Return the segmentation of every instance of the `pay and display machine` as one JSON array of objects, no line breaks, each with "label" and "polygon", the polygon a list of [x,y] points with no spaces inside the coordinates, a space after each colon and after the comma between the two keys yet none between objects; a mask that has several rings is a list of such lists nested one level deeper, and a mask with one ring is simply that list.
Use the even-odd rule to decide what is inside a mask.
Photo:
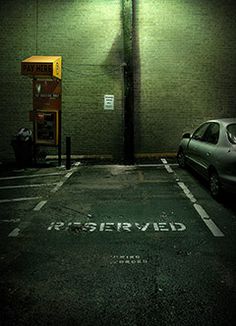
[{"label": "pay and display machine", "polygon": [[26,59],[21,62],[21,74],[32,78],[33,108],[29,113],[30,119],[33,123],[33,137],[34,145],[39,145],[58,146],[58,154],[59,166],[61,161],[61,96],[62,92],[61,73],[62,60],[61,56],[33,56]]}]

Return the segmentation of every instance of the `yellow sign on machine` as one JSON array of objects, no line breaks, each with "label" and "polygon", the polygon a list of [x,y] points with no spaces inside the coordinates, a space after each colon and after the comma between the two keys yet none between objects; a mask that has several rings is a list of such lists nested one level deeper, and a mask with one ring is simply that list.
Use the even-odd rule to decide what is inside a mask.
[{"label": "yellow sign on machine", "polygon": [[49,77],[54,78],[61,79],[61,66],[62,60],[61,56],[31,56],[21,62],[21,74],[24,75],[31,77],[36,77],[40,78],[41,77],[45,78]]}]

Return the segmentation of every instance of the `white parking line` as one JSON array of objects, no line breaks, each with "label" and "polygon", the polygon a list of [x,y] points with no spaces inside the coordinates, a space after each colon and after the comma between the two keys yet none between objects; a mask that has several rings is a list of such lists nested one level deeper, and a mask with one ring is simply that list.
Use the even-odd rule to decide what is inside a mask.
[{"label": "white parking line", "polygon": [[[47,185],[57,185],[50,191],[52,192],[56,192],[70,177],[77,169],[78,168],[72,168],[65,176],[65,173],[55,173],[45,174],[30,176],[20,176],[14,177],[0,178],[0,180],[19,179],[34,177],[61,175],[63,174],[64,176],[64,180],[57,183],[45,184],[40,184],[16,186],[6,186],[2,189],[4,189],[23,188],[29,186],[33,187]],[[14,237],[12,238],[18,237],[18,236],[22,230],[23,230],[30,225],[30,221],[26,222],[23,222],[16,228],[11,231],[8,235],[8,237]],[[37,197],[26,197],[22,198],[4,199],[0,200],[0,203],[17,202],[34,200],[43,198],[40,196]],[[47,203],[47,200],[42,200],[32,209],[35,211],[40,211],[43,206]],[[11,220],[7,220],[7,222],[13,221]]]},{"label": "white parking line", "polygon": [[167,160],[162,158],[161,159],[162,163],[164,164],[168,164]]},{"label": "white parking line", "polygon": [[196,210],[202,219],[203,221],[207,226],[215,237],[224,237],[224,234],[222,232],[211,219],[204,209],[203,209],[201,205],[195,203],[194,205],[193,205]]},{"label": "white parking line", "polygon": [[17,237],[19,235],[20,229],[18,228],[16,228],[12,230],[8,235],[8,237]]},{"label": "white parking line", "polygon": [[0,180],[11,180],[16,179],[33,178],[38,177],[55,176],[63,175],[66,173],[64,172],[59,172],[61,173],[56,172],[55,173],[41,174],[26,175],[18,176],[2,177],[1,176]]},{"label": "white parking line", "polygon": [[73,170],[69,172],[65,175],[66,180],[67,179],[76,171]]},{"label": "white parking line", "polygon": [[57,183],[57,185],[50,191],[53,193],[57,192],[62,186],[65,182],[74,172],[74,170],[71,170],[73,171],[69,171],[64,177],[64,180],[60,181],[62,182]]},{"label": "white parking line", "polygon": [[186,185],[182,182],[177,182],[177,183],[181,189],[182,189],[185,194],[190,200],[191,202],[195,203],[197,201]]},{"label": "white parking line", "polygon": [[58,182],[56,186],[50,191],[53,193],[54,193],[58,191],[65,181],[62,181]]},{"label": "white parking line", "polygon": [[35,184],[21,185],[5,186],[0,186],[0,190],[13,189],[27,188],[42,187],[46,187],[58,184],[56,183],[47,183],[45,184]]},{"label": "white parking line", "polygon": [[17,219],[2,220],[0,220],[0,223],[16,223],[20,222],[20,218],[15,218]]},{"label": "white parking line", "polygon": [[[209,216],[202,206],[198,204],[196,199],[194,196],[185,184],[182,182],[177,181],[178,180],[180,179],[176,178],[177,184],[178,184],[186,196],[193,204],[193,206],[203,221],[211,232],[215,237],[224,237],[224,235],[223,233]],[[171,168],[172,172],[169,172],[167,166],[168,166],[168,162],[164,159],[161,159],[161,160],[166,168],[166,170],[170,173],[174,172]]]},{"label": "white parking line", "polygon": [[18,227],[12,230],[8,235],[8,237],[17,237],[19,235],[20,231],[24,230],[26,228],[30,225],[30,222],[21,222]]},{"label": "white parking line", "polygon": [[[163,167],[163,164],[138,164],[134,166],[139,167],[143,168],[144,166],[144,168],[147,167]],[[179,165],[176,163],[171,163],[167,165],[172,166],[174,167]]]},{"label": "white parking line", "polygon": [[[49,192],[54,193],[56,193],[70,177],[77,169],[77,167],[73,168],[65,175],[63,180],[57,183],[55,187]],[[36,206],[35,206],[33,210],[36,211],[40,211],[43,206],[47,203],[47,200],[39,202]]]},{"label": "white parking line", "polygon": [[18,198],[6,199],[2,199],[0,200],[0,204],[3,203],[16,202],[25,201],[36,200],[41,198],[43,197],[39,196],[37,197],[28,197]]},{"label": "white parking line", "polygon": [[174,171],[173,170],[165,159],[161,159],[161,160],[165,167],[168,173],[173,173]]},{"label": "white parking line", "polygon": [[44,201],[41,201],[35,206],[33,210],[35,211],[39,211],[47,202],[47,200],[42,200]]}]

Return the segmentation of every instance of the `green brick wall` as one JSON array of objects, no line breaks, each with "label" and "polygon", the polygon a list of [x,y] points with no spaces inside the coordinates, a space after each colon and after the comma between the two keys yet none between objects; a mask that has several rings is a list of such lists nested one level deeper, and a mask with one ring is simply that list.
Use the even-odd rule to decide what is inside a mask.
[{"label": "green brick wall", "polygon": [[31,82],[21,77],[20,72],[20,61],[24,58],[35,52],[35,6],[33,1],[0,1],[0,77],[0,121],[1,125],[0,132],[0,162],[13,157],[13,151],[10,144],[12,135],[14,135],[19,128],[23,126],[31,128],[31,124],[28,120],[28,112],[32,107],[32,91]]},{"label": "green brick wall", "polygon": [[139,45],[137,44],[138,53],[136,58],[139,69],[135,78],[139,81],[136,86],[136,119],[135,123],[136,145],[136,153],[172,152],[176,150],[181,134],[186,131],[190,131],[205,119],[221,117],[236,117],[236,31],[235,9],[236,5],[234,1],[204,0],[146,0],[138,2],[138,33]]},{"label": "green brick wall", "polygon": [[[121,10],[122,6],[121,0],[9,0],[0,2],[0,119],[2,127],[0,129],[0,162],[15,157],[9,141],[18,129],[23,126],[31,128],[32,124],[28,118],[28,113],[32,108],[32,94],[31,79],[20,75],[20,61],[33,55],[61,55],[63,59],[62,135],[63,143],[62,152],[65,153],[65,136],[72,136],[72,154],[102,155],[109,154],[116,160],[121,159],[123,152],[123,67],[123,39]],[[135,48],[134,78],[135,82],[135,154],[166,152],[175,152],[181,135],[184,131],[191,130],[207,118],[236,116],[236,66],[235,5],[233,0],[137,0],[137,18],[134,44]],[[105,94],[113,94],[115,98],[115,111],[103,111],[103,98]]]},{"label": "green brick wall", "polygon": [[[63,70],[62,79],[63,83],[62,106],[62,153],[65,153],[65,136],[71,136],[73,154],[102,155],[110,155],[118,160],[123,154],[123,69],[120,65],[123,61],[123,46],[121,12],[121,4],[119,0],[111,0],[107,1],[99,0],[51,0],[11,0],[0,2],[1,40],[0,56],[1,64],[1,78],[0,83],[1,111],[0,115],[4,128],[0,130],[0,160],[14,155],[10,145],[11,136],[22,126],[31,128],[32,124],[28,120],[28,111],[32,109],[32,92],[31,79],[20,75],[20,61],[33,55],[61,55],[63,60]],[[114,111],[104,111],[104,98],[105,94],[113,94],[115,98]]]}]

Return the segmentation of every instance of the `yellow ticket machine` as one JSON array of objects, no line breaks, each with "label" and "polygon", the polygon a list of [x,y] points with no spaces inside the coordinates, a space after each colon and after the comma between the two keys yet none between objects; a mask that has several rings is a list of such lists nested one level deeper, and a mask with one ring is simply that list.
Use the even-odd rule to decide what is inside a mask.
[{"label": "yellow ticket machine", "polygon": [[61,68],[62,60],[61,56],[33,56],[26,59],[21,62],[21,74],[32,78],[33,109],[30,113],[30,120],[33,121],[34,139],[34,145],[39,145],[58,146],[58,154],[59,166],[61,163],[61,95],[62,91],[61,76]]}]

